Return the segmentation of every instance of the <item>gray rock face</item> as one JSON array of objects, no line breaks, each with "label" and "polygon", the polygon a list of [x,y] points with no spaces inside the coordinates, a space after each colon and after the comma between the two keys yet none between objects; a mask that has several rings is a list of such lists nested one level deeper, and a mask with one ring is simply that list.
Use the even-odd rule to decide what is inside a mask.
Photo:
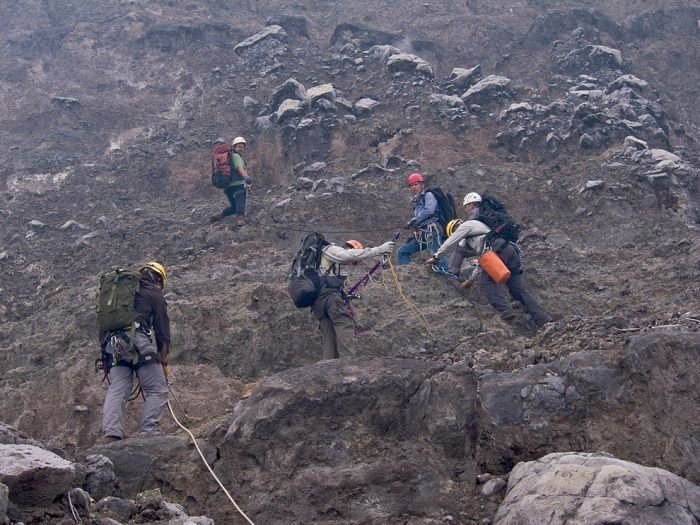
[{"label": "gray rock face", "polygon": [[478,81],[481,75],[481,64],[468,69],[462,68],[454,68],[451,73],[448,79],[457,89],[466,89]]},{"label": "gray rock face", "polygon": [[116,477],[113,470],[114,466],[110,459],[100,454],[91,454],[86,457],[85,463],[87,471],[83,487],[86,489],[95,500],[114,494],[116,490]]},{"label": "gray rock face", "polygon": [[76,470],[72,463],[63,459],[55,454],[32,445],[0,445],[0,481],[9,488],[9,499],[20,506],[37,506],[51,503],[56,496],[69,490],[76,474]]},{"label": "gray rock face", "polygon": [[[311,523],[318,519],[323,508],[332,509],[337,518],[357,523],[373,519],[383,519],[421,508],[423,512],[454,508],[457,484],[443,482],[458,474],[469,487],[474,483],[475,473],[473,461],[476,381],[472,372],[458,365],[444,369],[425,363],[392,359],[370,360],[353,359],[323,362],[266,379],[257,386],[250,398],[236,405],[230,426],[220,444],[221,460],[217,466],[224,475],[246,481],[240,489],[257,495],[251,511],[259,522],[276,522],[275,516],[285,515],[287,522]],[[280,476],[267,468],[271,464],[284,465],[285,476]],[[310,504],[310,497],[325,504]],[[313,496],[308,493],[309,485],[314,487]]]},{"label": "gray rock face", "polygon": [[8,487],[4,484],[0,482],[0,522],[4,522],[6,515],[8,507],[9,497],[9,491]]},{"label": "gray rock face", "polygon": [[585,453],[553,453],[533,462],[519,463],[510,474],[507,493],[494,519],[494,525],[518,525],[547,523],[553,525],[575,523],[585,525],[601,525],[607,523],[636,523],[648,525],[683,524],[696,524],[700,518],[700,487],[663,469],[646,467],[617,459],[607,454]]}]

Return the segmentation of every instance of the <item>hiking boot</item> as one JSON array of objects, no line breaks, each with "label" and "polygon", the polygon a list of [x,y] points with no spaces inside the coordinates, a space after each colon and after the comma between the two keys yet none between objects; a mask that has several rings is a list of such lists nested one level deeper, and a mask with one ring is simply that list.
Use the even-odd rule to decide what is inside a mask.
[{"label": "hiking boot", "polygon": [[210,223],[214,223],[217,222],[223,218],[223,214],[222,213],[218,213],[210,217]]},{"label": "hiking boot", "polygon": [[117,436],[103,436],[99,441],[100,444],[110,444],[122,440],[122,438]]}]

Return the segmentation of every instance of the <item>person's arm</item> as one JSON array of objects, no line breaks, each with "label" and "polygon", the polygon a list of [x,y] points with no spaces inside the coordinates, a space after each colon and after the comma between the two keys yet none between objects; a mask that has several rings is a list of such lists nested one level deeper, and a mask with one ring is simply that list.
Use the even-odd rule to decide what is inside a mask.
[{"label": "person's arm", "polygon": [[490,228],[479,221],[471,220],[463,222],[455,231],[440,247],[434,256],[438,258],[451,252],[455,249],[461,240],[467,238],[485,234],[489,232]]},{"label": "person's arm", "polygon": [[348,249],[335,245],[328,245],[323,250],[324,255],[333,263],[339,264],[353,262],[372,257],[386,254],[392,252],[395,243],[392,240],[374,248],[354,249]]}]

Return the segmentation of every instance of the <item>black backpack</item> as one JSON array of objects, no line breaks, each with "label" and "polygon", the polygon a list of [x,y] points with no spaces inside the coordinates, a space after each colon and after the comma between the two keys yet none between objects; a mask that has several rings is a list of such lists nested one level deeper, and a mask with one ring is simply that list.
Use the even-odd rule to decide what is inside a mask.
[{"label": "black backpack", "polygon": [[457,218],[456,209],[453,196],[448,192],[444,192],[440,187],[436,187],[425,190],[433,194],[437,201],[437,211],[439,218],[439,220],[443,228],[443,233],[447,234],[444,230],[449,222]]},{"label": "black backpack", "polygon": [[291,271],[288,280],[288,292],[296,307],[301,308],[310,307],[318,297],[322,283],[322,279],[318,271],[321,261],[323,247],[331,244],[319,233],[313,232],[304,236],[299,250],[293,259]]},{"label": "black backpack", "polygon": [[520,225],[516,223],[502,202],[490,195],[484,194],[480,203],[478,220],[482,222],[493,230],[489,235],[489,240],[498,237],[500,237],[510,242],[516,243],[518,240]]}]

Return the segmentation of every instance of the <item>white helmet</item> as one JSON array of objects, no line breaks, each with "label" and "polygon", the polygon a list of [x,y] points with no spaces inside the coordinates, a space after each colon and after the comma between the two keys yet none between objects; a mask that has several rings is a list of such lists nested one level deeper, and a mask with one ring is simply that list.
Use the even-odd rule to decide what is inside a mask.
[{"label": "white helmet", "polygon": [[232,146],[234,146],[238,144],[246,144],[246,140],[243,137],[239,136],[237,137],[235,137],[232,142]]},{"label": "white helmet", "polygon": [[478,193],[474,192],[469,192],[465,197],[463,202],[463,206],[466,206],[467,204],[474,203],[480,203],[482,200],[481,196]]}]

